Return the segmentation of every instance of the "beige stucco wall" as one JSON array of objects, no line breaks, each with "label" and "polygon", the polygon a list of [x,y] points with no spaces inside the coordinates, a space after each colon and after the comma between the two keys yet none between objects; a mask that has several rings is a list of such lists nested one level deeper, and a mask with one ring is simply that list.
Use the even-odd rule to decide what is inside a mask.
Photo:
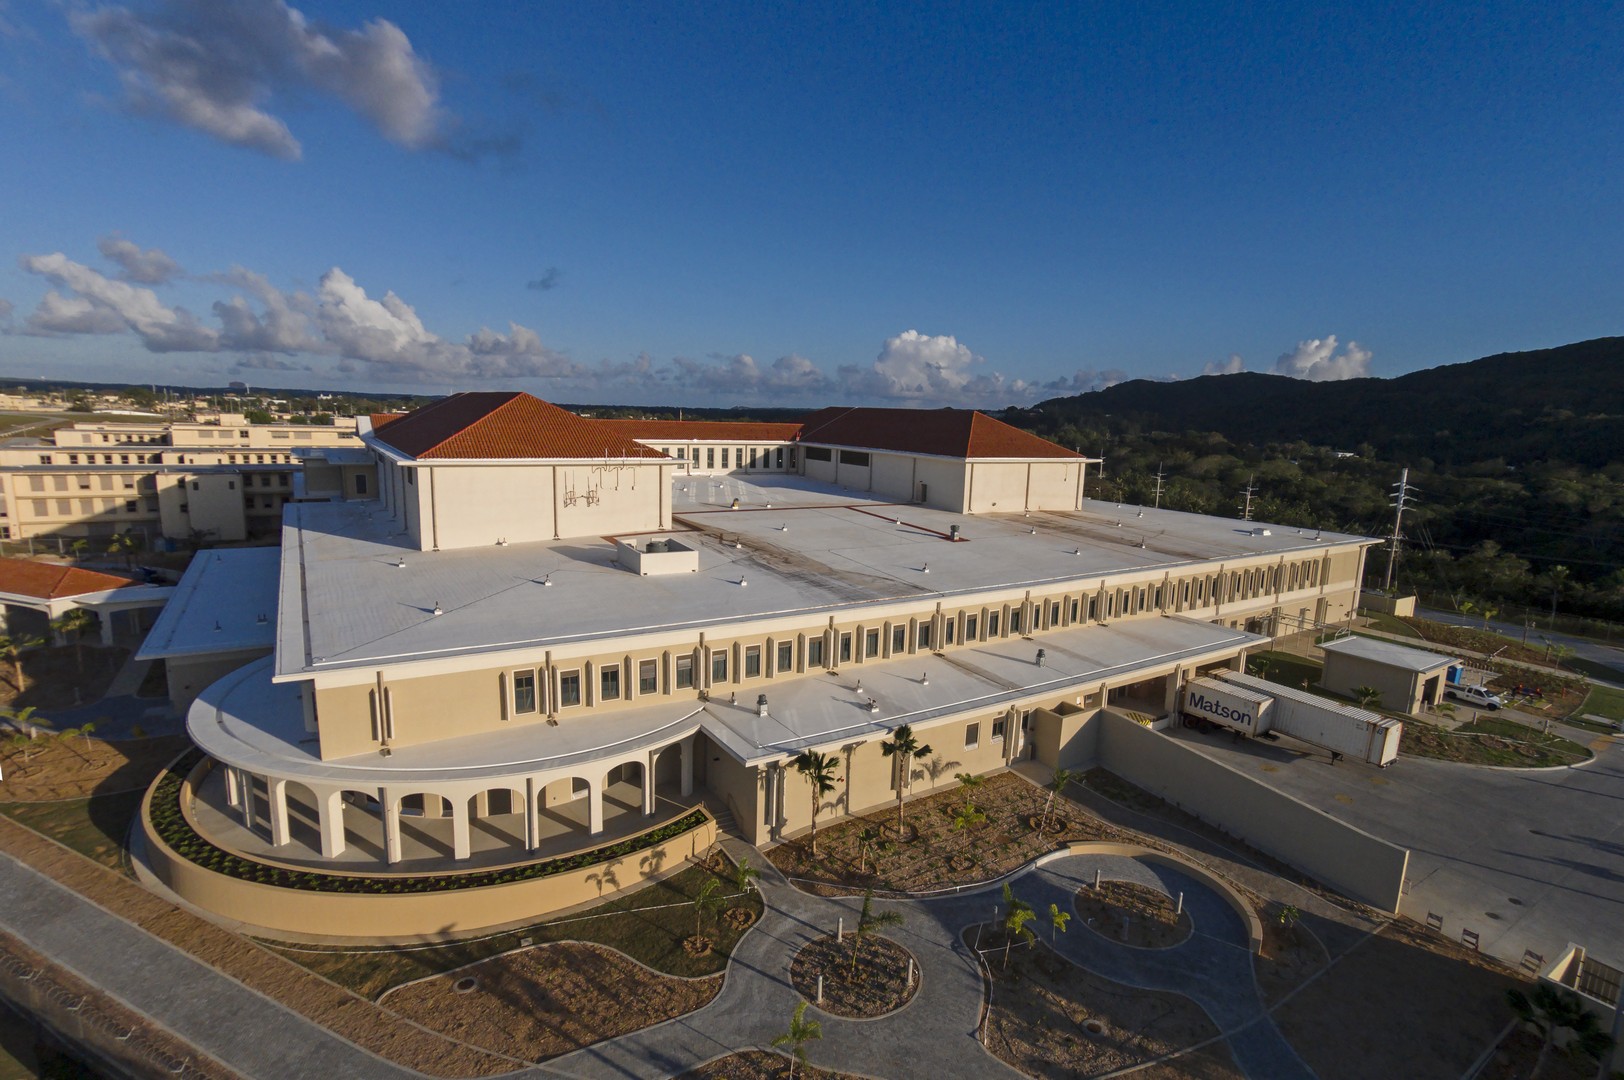
[{"label": "beige stucco wall", "polygon": [[1396,912],[1401,899],[1409,851],[1339,821],[1167,737],[1106,710],[1093,723],[1099,724],[1099,765],[1358,900],[1385,911]]},{"label": "beige stucco wall", "polygon": [[435,521],[431,545],[444,550],[477,546],[493,546],[500,537],[515,543],[555,538],[553,467],[540,465],[504,465],[418,468],[417,482],[430,496]]},{"label": "beige stucco wall", "polygon": [[1055,710],[1041,709],[1034,712],[1032,718],[1032,738],[1036,760],[1051,769],[1074,769],[1090,767],[1098,757],[1098,737],[1099,725],[1091,723],[1099,709],[1074,707]]},{"label": "beige stucco wall", "polygon": [[[169,889],[196,906],[254,926],[294,934],[416,941],[441,939],[538,918],[569,907],[606,898],[595,881],[587,880],[603,869],[601,864],[539,879],[453,891],[383,895],[320,893],[247,882],[210,871],[177,855],[151,828],[149,809],[153,791],[150,787],[143,802],[140,823],[150,871]],[[703,825],[663,844],[613,863],[624,892],[683,869],[685,861],[701,857],[716,840],[715,822],[707,815]],[[189,781],[180,793],[184,806],[191,798]],[[665,868],[658,875],[648,872],[653,865]]]},{"label": "beige stucco wall", "polygon": [[955,513],[966,513],[964,498],[968,463],[963,461],[926,457],[919,457],[916,464],[915,485],[913,498],[918,499],[918,484],[925,484],[925,505]]},{"label": "beige stucco wall", "polygon": [[1352,697],[1355,688],[1368,686],[1380,691],[1379,707],[1404,712],[1414,712],[1421,708],[1424,685],[1430,680],[1437,680],[1434,698],[1441,701],[1444,670],[1440,669],[1424,678],[1418,673],[1378,663],[1365,658],[1326,651],[1322,684],[1326,689]]},{"label": "beige stucco wall", "polygon": [[194,531],[203,533],[213,542],[243,541],[247,535],[242,478],[235,474],[166,474],[157,478],[161,528],[166,536],[187,537]]}]

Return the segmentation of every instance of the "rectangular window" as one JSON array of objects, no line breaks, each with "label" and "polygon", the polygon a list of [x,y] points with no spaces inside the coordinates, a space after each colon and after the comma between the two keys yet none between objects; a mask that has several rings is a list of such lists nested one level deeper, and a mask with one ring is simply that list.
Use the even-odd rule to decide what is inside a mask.
[{"label": "rectangular window", "polygon": [[999,636],[1000,620],[1000,612],[989,612],[987,616],[987,633],[989,638],[995,638]]},{"label": "rectangular window", "polygon": [[259,479],[261,487],[268,487],[272,486],[272,477],[268,474],[261,474]]},{"label": "rectangular window", "polygon": [[706,447],[706,469],[715,469],[715,447]]},{"label": "rectangular window", "polygon": [[991,731],[991,736],[994,741],[1001,741],[1005,738],[1006,724],[1006,720],[1002,719],[993,720]]},{"label": "rectangular window", "polygon": [[964,747],[970,749],[976,748],[979,744],[979,722],[971,722],[966,727]]},{"label": "rectangular window", "polygon": [[876,629],[869,629],[865,632],[864,649],[864,658],[873,658],[879,656],[880,646],[880,631]]},{"label": "rectangular window", "polygon": [[690,689],[694,687],[694,658],[690,655],[677,657],[675,664],[675,684],[678,689]]},{"label": "rectangular window", "polygon": [[724,649],[713,652],[711,659],[711,681],[713,685],[726,682],[728,671],[728,652]]},{"label": "rectangular window", "polygon": [[744,674],[746,678],[752,678],[759,677],[762,673],[762,651],[760,646],[750,646],[745,649],[744,658],[745,670]]},{"label": "rectangular window", "polygon": [[364,495],[368,493],[367,477],[363,474],[357,474],[355,477],[355,490],[357,495]]},{"label": "rectangular window", "polygon": [[729,468],[730,450],[725,447],[721,449],[721,468],[725,470]]},{"label": "rectangular window", "polygon": [[650,695],[658,692],[658,664],[656,660],[649,659],[639,661],[638,670],[638,695]]},{"label": "rectangular window", "polygon": [[777,661],[776,670],[780,672],[792,671],[794,666],[794,648],[793,643],[788,641],[777,644]]},{"label": "rectangular window", "polygon": [[48,454],[39,456],[39,463],[43,465],[52,465],[52,456]]},{"label": "rectangular window", "polygon": [[978,615],[970,615],[966,617],[965,626],[965,638],[966,642],[978,640]]},{"label": "rectangular window", "polygon": [[138,510],[138,502],[134,500],[125,501],[124,507],[126,513],[136,513]]},{"label": "rectangular window", "polygon": [[823,637],[819,636],[807,640],[807,665],[809,669],[818,668],[825,666],[824,656],[825,650],[825,643]]},{"label": "rectangular window", "polygon": [[928,650],[932,648],[932,624],[928,621],[922,621],[918,626],[917,644],[919,649]]},{"label": "rectangular window", "polygon": [[621,695],[621,667],[617,664],[603,668],[600,672],[600,700],[605,701],[618,700]]},{"label": "rectangular window", "polygon": [[1055,602],[1050,605],[1050,615],[1049,626],[1054,627],[1059,625],[1061,621],[1061,603]]},{"label": "rectangular window", "polygon": [[678,460],[687,460],[686,449],[685,447],[678,447],[676,453]]},{"label": "rectangular window", "polygon": [[415,470],[406,470],[405,473],[406,482],[408,486],[415,486]]},{"label": "rectangular window", "polygon": [[844,663],[850,662],[852,658],[852,634],[848,632],[839,635],[839,662]]},{"label": "rectangular window", "polygon": [[840,464],[862,467],[868,467],[870,463],[870,456],[867,452],[846,450],[840,450]]},{"label": "rectangular window", "polygon": [[71,465],[75,465],[79,464],[79,454],[68,454],[68,463]]},{"label": "rectangular window", "polygon": [[[789,450],[789,469],[792,471],[796,469],[796,448],[792,447]],[[780,455],[782,455],[782,451],[780,451]]]},{"label": "rectangular window", "polygon": [[579,706],[581,702],[581,675],[579,669],[560,673],[559,680],[559,707]]},{"label": "rectangular window", "polygon": [[828,448],[809,446],[804,448],[806,460],[811,461],[827,462],[832,461],[832,452]]},{"label": "rectangular window", "polygon": [[1022,611],[1017,607],[1010,612],[1009,621],[1009,632],[1012,634],[1020,634],[1022,631]]},{"label": "rectangular window", "polygon": [[892,635],[891,651],[893,655],[905,653],[906,649],[906,627],[902,625],[893,626]]},{"label": "rectangular window", "polygon": [[944,621],[944,645],[953,645],[954,639],[956,624],[956,619],[950,617]]},{"label": "rectangular window", "polygon": [[739,468],[742,470],[746,467],[746,451],[744,447],[737,447],[735,451],[735,459]]},{"label": "rectangular window", "polygon": [[777,468],[781,470],[784,468],[784,449],[780,447],[777,450]]},{"label": "rectangular window", "polygon": [[515,714],[531,713],[536,711],[535,678],[534,670],[513,672],[513,710]]}]

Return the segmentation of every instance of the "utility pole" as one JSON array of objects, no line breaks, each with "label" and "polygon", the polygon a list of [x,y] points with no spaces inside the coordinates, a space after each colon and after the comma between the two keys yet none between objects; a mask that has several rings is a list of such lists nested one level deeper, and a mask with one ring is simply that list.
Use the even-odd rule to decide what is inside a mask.
[{"label": "utility pole", "polygon": [[1154,492],[1154,499],[1153,508],[1159,509],[1160,499],[1164,489],[1163,487],[1164,475],[1162,463],[1159,462],[1156,477],[1156,486]]},{"label": "utility pole", "polygon": [[1395,520],[1390,539],[1387,565],[1382,592],[1389,593],[1399,545],[1402,535],[1401,530],[1402,516],[1407,506],[1408,498],[1412,491],[1407,482],[1408,468],[1401,471],[1401,479],[1395,487],[1395,497],[1392,504],[1395,508]]},{"label": "utility pole", "polygon": [[1254,480],[1255,474],[1249,477],[1247,487],[1243,490],[1244,501],[1242,509],[1242,520],[1251,521],[1252,499],[1255,492]]}]

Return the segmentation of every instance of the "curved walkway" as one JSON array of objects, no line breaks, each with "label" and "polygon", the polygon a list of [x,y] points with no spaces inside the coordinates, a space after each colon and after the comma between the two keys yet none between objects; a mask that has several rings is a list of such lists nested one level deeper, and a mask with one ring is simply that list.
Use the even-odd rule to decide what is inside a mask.
[{"label": "curved walkway", "polygon": [[[414,1073],[364,1051],[7,857],[0,857],[0,926],[247,1077],[329,1076],[404,1077]],[[1259,1003],[1242,921],[1217,894],[1178,871],[1119,856],[1069,855],[1023,871],[1012,881],[1016,893],[1043,912],[1052,901],[1073,912],[1072,897],[1098,871],[1110,878],[1134,880],[1183,896],[1196,931],[1184,943],[1166,950],[1138,950],[1113,942],[1077,923],[1055,945],[1061,954],[1091,971],[1129,985],[1180,992],[1198,1002],[1224,1033],[1241,1068],[1255,1080],[1314,1077],[1278,1033]],[[511,1075],[577,1080],[660,1080],[736,1050],[766,1046],[787,1027],[799,996],[789,983],[789,964],[801,945],[833,931],[839,918],[854,926],[861,898],[820,898],[796,890],[754,850],[729,839],[729,854],[763,865],[760,882],[767,911],[733,954],[722,992],[705,1009]],[[991,919],[998,892],[989,890],[928,900],[878,902],[905,915],[904,925],[886,930],[919,960],[921,986],[909,1005],[885,1018],[863,1022],[817,1013],[824,1037],[807,1048],[815,1065],[882,1079],[1021,1076],[988,1053],[976,1039],[984,988],[976,960],[960,938],[964,927]]]}]

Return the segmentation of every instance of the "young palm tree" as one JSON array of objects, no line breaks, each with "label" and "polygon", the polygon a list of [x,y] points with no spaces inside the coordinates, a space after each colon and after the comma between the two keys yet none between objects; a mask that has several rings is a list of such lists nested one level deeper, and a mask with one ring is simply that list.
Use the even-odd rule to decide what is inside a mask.
[{"label": "young palm tree", "polygon": [[1059,904],[1051,903],[1049,907],[1049,919],[1052,929],[1052,940],[1057,941],[1058,932],[1066,932],[1071,914],[1060,909]]},{"label": "young palm tree", "polygon": [[707,876],[693,900],[696,918],[695,938],[701,937],[703,920],[707,915],[714,916],[723,902],[723,898],[720,894],[721,882],[713,876]]},{"label": "young palm tree", "polygon": [[12,741],[23,749],[23,758],[25,762],[31,759],[37,729],[51,730],[51,722],[36,716],[36,707],[28,706],[20,709],[0,708],[0,719],[7,721],[17,732]]},{"label": "young palm tree", "polygon": [[853,935],[852,960],[852,973],[856,972],[862,939],[866,934],[886,926],[901,925],[904,921],[902,914],[893,910],[873,911],[873,889],[865,890],[863,906],[859,915]]},{"label": "young palm tree", "polygon": [[1026,902],[1017,898],[1012,898],[1012,903],[1004,921],[1004,927],[1006,939],[1006,946],[1002,967],[1007,968],[1010,949],[1016,937],[1029,942],[1035,938],[1035,934],[1027,924],[1037,915],[1033,908]]},{"label": "young palm tree", "polygon": [[974,790],[985,785],[985,778],[968,772],[962,772],[955,775],[965,794],[967,806],[972,804],[972,797]]},{"label": "young palm tree", "polygon": [[811,853],[815,857],[817,853],[817,822],[823,798],[834,791],[836,786],[836,772],[840,763],[836,757],[813,750],[805,750],[793,760],[794,768],[807,779],[811,792]]},{"label": "young palm tree", "polygon": [[864,873],[868,863],[868,855],[880,838],[880,834],[877,829],[870,827],[863,827],[858,834],[859,847],[858,874]]},{"label": "young palm tree", "polygon": [[962,831],[972,826],[982,824],[987,821],[987,815],[981,811],[971,802],[967,802],[954,813],[953,826],[956,831]]},{"label": "young palm tree", "polygon": [[22,662],[22,655],[25,650],[44,644],[43,638],[26,636],[0,636],[0,656],[12,665],[14,673],[13,683],[19,695],[26,690],[26,682]]},{"label": "young palm tree", "polygon": [[112,555],[122,555],[127,569],[133,564],[133,553],[137,550],[138,546],[136,539],[128,532],[114,534],[110,539],[107,554]]},{"label": "young palm tree", "polygon": [[1072,769],[1057,769],[1048,786],[1050,790],[1040,819],[1039,830],[1040,834],[1046,829],[1051,810],[1056,796],[1062,792],[1077,775]]},{"label": "young palm tree", "polygon": [[788,1047],[790,1059],[790,1077],[793,1078],[795,1065],[797,1061],[804,1067],[807,1063],[805,1044],[810,1041],[821,1039],[821,1024],[816,1020],[806,1020],[805,1015],[809,1003],[802,999],[797,1005],[788,1030],[774,1038],[772,1042],[773,1047]]},{"label": "young palm tree", "polygon": [[733,883],[741,894],[747,894],[755,887],[754,880],[760,877],[760,871],[749,864],[749,858],[742,858],[735,867],[733,875]]},{"label": "young palm tree", "polygon": [[[1539,984],[1529,995],[1514,987],[1506,991],[1507,1002],[1520,1019],[1533,1027],[1542,1040],[1540,1050],[1529,1076],[1531,1080],[1539,1076],[1545,1065],[1550,1052],[1559,1041],[1564,1041],[1569,1049],[1576,1048],[1590,1058],[1599,1059],[1613,1044],[1612,1038],[1602,1031],[1596,1016],[1585,1009],[1577,995],[1569,991],[1562,991],[1548,984]],[[1569,1033],[1567,1039],[1563,1040],[1563,1032]]]},{"label": "young palm tree", "polygon": [[69,544],[69,548],[75,561],[82,561],[85,552],[89,545],[88,539],[80,537]]},{"label": "young palm tree", "polygon": [[87,609],[75,607],[51,623],[53,630],[64,637],[71,637],[75,650],[77,669],[82,676],[83,670],[82,645],[83,634],[95,623],[95,618]]},{"label": "young palm tree", "polygon": [[904,799],[911,786],[912,763],[915,758],[932,753],[932,748],[919,742],[908,725],[904,724],[895,729],[891,739],[881,741],[881,748],[884,756],[897,758],[897,828],[900,836],[904,825]]},{"label": "young palm tree", "polygon": [[1379,706],[1382,695],[1380,689],[1367,685],[1352,688],[1352,695],[1361,707],[1368,708]]}]

